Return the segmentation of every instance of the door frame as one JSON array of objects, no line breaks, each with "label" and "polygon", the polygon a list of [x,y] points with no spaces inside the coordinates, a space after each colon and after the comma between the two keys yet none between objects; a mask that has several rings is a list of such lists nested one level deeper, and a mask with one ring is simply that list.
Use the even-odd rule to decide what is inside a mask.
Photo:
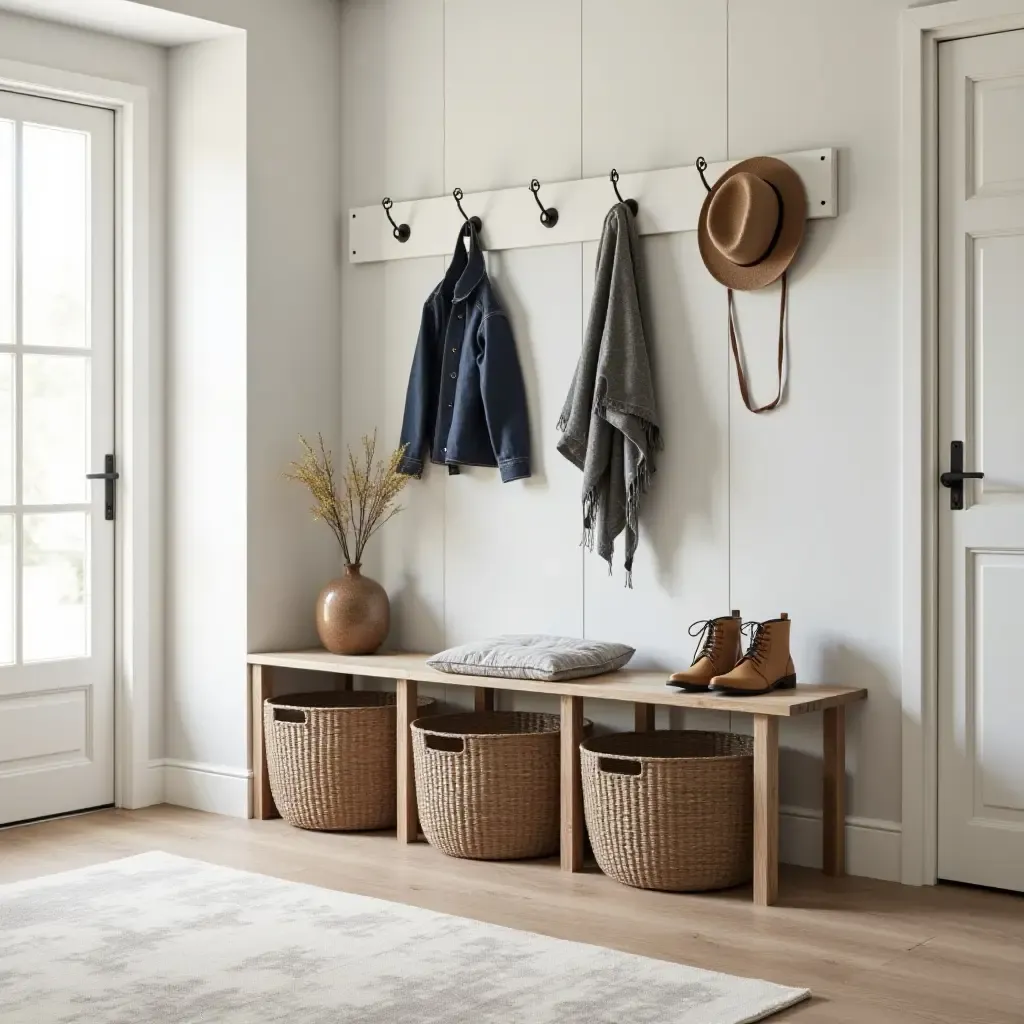
[{"label": "door frame", "polygon": [[[153,295],[151,271],[152,211],[150,189],[150,94],[147,88],[125,82],[0,59],[0,87],[7,90],[112,109],[115,119],[115,446],[122,483],[119,489],[115,529],[114,788],[116,806],[133,809],[162,801],[162,779],[150,766],[151,705],[162,691],[163,574],[159,493],[163,478],[162,437],[158,412],[163,406],[160,384],[163,336],[159,295]],[[162,709],[157,707],[159,728],[163,727]]]},{"label": "door frame", "polygon": [[938,44],[943,41],[1024,28],[1024,0],[952,0],[944,3],[904,10],[901,22],[902,82],[901,165],[902,203],[902,481],[902,823],[901,882],[914,885],[936,884],[938,851],[938,478],[941,456],[938,443],[938,338],[937,305],[938,261]]}]

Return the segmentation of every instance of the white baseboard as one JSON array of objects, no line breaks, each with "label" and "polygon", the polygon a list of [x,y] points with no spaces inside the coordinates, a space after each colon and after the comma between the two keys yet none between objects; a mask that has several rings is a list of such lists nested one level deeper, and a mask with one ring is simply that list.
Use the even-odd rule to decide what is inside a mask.
[{"label": "white baseboard", "polygon": [[[851,875],[900,882],[901,878],[901,827],[899,823],[875,819],[848,817],[846,823],[847,874]],[[809,809],[783,806],[780,815],[780,862],[815,868],[822,866],[822,812]]]},{"label": "white baseboard", "polygon": [[[193,809],[244,818],[249,816],[249,797],[252,774],[250,770],[172,759],[150,762],[150,786],[153,803],[163,802]],[[846,826],[847,874],[900,882],[901,848],[901,827],[899,823],[874,819],[848,817]],[[783,806],[780,815],[780,862],[815,868],[821,868],[822,834],[822,811]]]},{"label": "white baseboard", "polygon": [[148,761],[135,775],[136,781],[133,790],[131,803],[124,806],[128,809],[139,809],[165,803],[164,771],[164,759],[157,759]]},{"label": "white baseboard", "polygon": [[247,818],[249,814],[249,796],[252,773],[247,769],[170,759],[150,763],[151,770],[162,775],[162,799],[168,804],[235,817]]}]

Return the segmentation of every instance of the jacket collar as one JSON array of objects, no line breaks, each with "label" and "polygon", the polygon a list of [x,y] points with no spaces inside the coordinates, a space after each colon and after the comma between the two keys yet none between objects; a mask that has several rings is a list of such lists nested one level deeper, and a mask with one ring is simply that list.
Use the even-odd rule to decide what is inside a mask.
[{"label": "jacket collar", "polygon": [[[476,231],[468,221],[459,231],[452,259],[441,285],[441,291],[450,301],[461,302],[466,300],[484,277],[486,270]],[[468,235],[471,240],[468,254],[462,240]]]}]

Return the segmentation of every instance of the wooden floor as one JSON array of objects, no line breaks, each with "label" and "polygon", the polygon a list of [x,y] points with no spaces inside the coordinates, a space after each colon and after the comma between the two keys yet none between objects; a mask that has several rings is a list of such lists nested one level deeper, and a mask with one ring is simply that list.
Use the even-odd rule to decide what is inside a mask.
[{"label": "wooden floor", "polygon": [[697,896],[650,893],[622,887],[594,870],[574,876],[559,872],[558,862],[486,863],[450,860],[424,844],[402,846],[386,835],[346,836],[303,832],[276,821],[242,821],[162,806],[139,812],[109,811],[0,831],[0,883],[48,874],[154,849],[303,882],[373,896],[568,939],[591,942],[644,955],[813,989],[814,1000],[774,1018],[804,1024],[938,1022],[945,1024],[1022,1024],[1024,1020],[1024,897],[951,887],[919,889],[861,879],[828,879],[805,869],[784,869],[778,907],[753,907],[748,890]]}]

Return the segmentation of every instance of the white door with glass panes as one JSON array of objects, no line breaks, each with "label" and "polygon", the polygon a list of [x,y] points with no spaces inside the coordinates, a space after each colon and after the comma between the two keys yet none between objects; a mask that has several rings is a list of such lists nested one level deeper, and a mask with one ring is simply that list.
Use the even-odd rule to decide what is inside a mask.
[{"label": "white door with glass panes", "polygon": [[1024,669],[1021,640],[1024,629],[1024,30],[940,43],[939,48],[939,480],[934,481],[939,495],[939,826],[938,875],[943,879],[1024,891]]},{"label": "white door with glass panes", "polygon": [[110,110],[0,91],[0,825],[113,803],[114,520],[108,517],[108,483],[86,477],[106,469],[105,459],[114,450],[114,118]]}]

